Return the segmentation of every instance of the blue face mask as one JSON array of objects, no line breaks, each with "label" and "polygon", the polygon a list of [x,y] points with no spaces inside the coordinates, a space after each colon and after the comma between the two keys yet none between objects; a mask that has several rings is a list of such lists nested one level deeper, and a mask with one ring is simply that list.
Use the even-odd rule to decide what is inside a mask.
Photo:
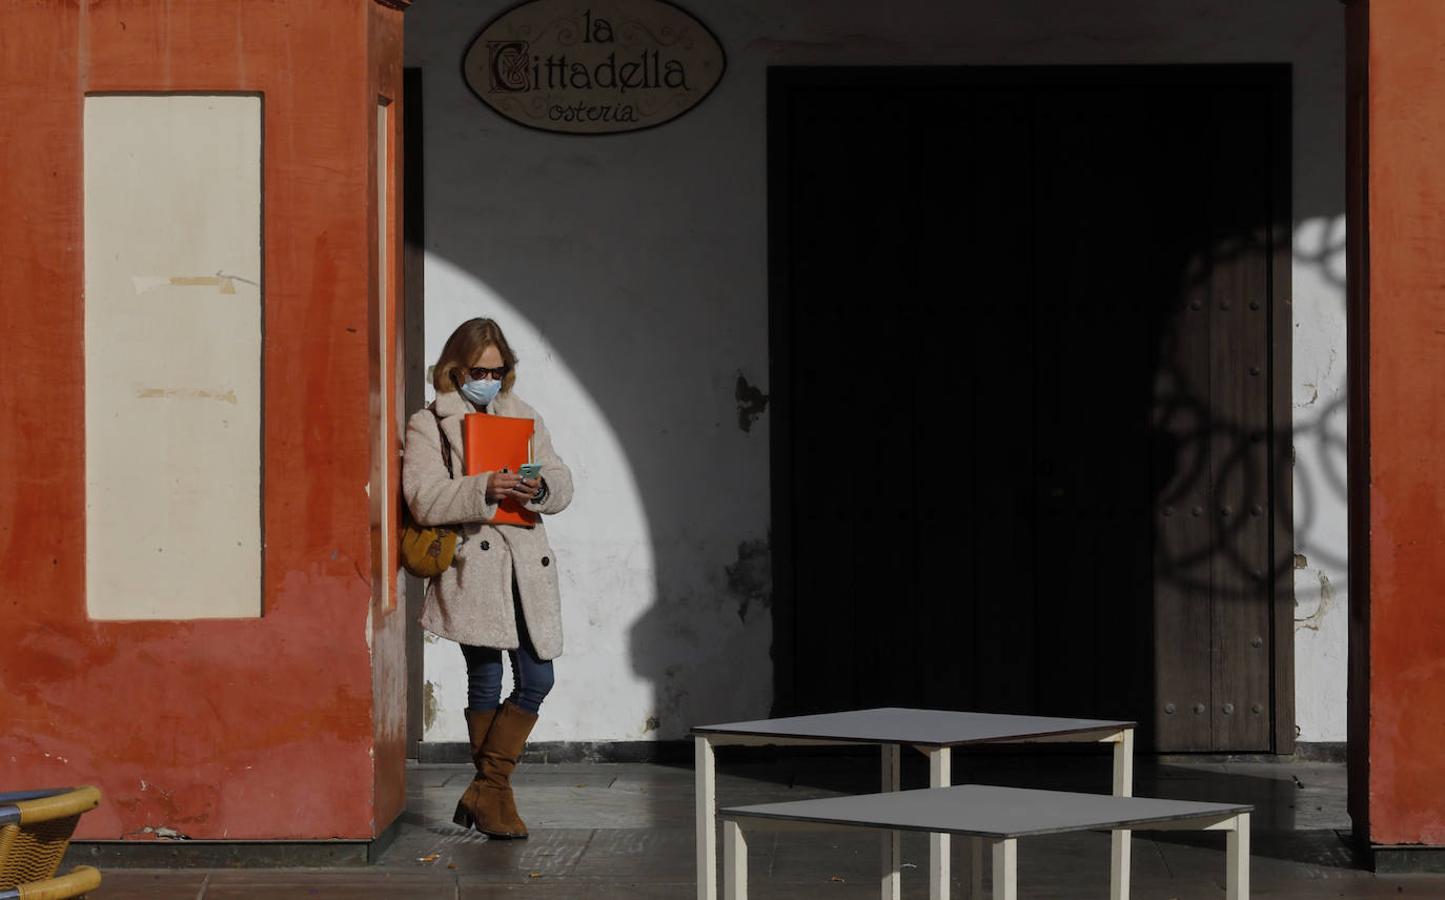
[{"label": "blue face mask", "polygon": [[485,408],[496,398],[502,386],[499,380],[488,379],[484,380],[468,381],[460,386],[461,393],[470,401],[479,408]]}]

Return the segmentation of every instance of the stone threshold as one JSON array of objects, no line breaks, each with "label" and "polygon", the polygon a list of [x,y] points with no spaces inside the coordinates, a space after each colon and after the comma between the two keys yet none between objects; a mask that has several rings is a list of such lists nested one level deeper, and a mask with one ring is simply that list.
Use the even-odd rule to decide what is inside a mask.
[{"label": "stone threshold", "polygon": [[226,869],[237,868],[330,868],[371,865],[377,862],[394,841],[401,827],[402,818],[400,814],[377,838],[370,840],[241,840],[237,841],[215,840],[158,839],[142,841],[126,840],[73,840],[67,850],[61,867],[85,864],[105,868],[181,869],[188,868]]}]

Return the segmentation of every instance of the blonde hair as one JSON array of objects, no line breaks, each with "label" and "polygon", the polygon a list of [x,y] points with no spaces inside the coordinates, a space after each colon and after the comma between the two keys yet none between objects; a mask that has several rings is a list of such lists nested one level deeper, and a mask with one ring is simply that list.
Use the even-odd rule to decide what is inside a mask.
[{"label": "blonde hair", "polygon": [[459,370],[465,372],[489,346],[495,346],[501,354],[508,371],[502,382],[501,392],[509,392],[515,382],[517,359],[496,321],[485,318],[474,318],[459,325],[447,340],[432,374],[432,385],[439,394],[455,391],[458,387],[452,376]]}]

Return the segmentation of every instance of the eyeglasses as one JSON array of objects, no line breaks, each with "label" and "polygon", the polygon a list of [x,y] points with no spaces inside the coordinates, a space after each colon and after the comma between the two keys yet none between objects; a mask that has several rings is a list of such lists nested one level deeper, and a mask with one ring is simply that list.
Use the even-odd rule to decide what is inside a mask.
[{"label": "eyeglasses", "polygon": [[475,381],[479,381],[489,377],[493,380],[499,381],[505,378],[509,371],[509,366],[503,366],[495,368],[477,367],[472,367],[467,370],[471,379]]}]

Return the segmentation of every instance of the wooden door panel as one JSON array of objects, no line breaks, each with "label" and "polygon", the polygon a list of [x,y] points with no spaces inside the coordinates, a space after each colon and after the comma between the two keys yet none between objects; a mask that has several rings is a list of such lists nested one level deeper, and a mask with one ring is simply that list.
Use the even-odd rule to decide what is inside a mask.
[{"label": "wooden door panel", "polygon": [[1216,157],[1212,169],[1212,219],[1211,408],[1215,416],[1211,433],[1211,478],[1214,488],[1214,540],[1211,561],[1213,657],[1212,746],[1219,749],[1264,751],[1270,749],[1268,553],[1270,496],[1268,447],[1264,439],[1268,429],[1268,259],[1269,173],[1268,97],[1252,91],[1217,91],[1212,99]]},{"label": "wooden door panel", "polygon": [[874,416],[884,406],[886,379],[868,377],[889,359],[890,346],[858,336],[895,333],[906,317],[893,282],[898,260],[906,250],[909,199],[890,178],[860,177],[862,173],[898,172],[905,149],[890,138],[902,120],[859,119],[855,103],[873,104],[869,96],[811,97],[797,126],[799,158],[809,161],[794,170],[809,219],[794,245],[793,333],[798,336],[794,360],[796,445],[791,481],[798,523],[795,565],[799,622],[809,624],[796,630],[798,692],[810,710],[877,705],[881,671],[892,666],[892,648],[905,648],[894,617],[884,612],[895,608],[898,586],[882,562],[890,549],[880,539],[883,521],[895,514],[869,482],[874,479],[857,433],[864,427],[889,429],[905,442],[892,450],[900,460],[910,456],[909,430],[895,427],[893,410],[880,422]]},{"label": "wooden door panel", "polygon": [[945,266],[938,281],[957,301],[937,310],[929,327],[945,340],[934,350],[934,364],[970,374],[967,388],[955,381],[930,404],[936,417],[928,427],[946,435],[954,418],[965,424],[970,469],[955,468],[948,453],[938,459],[939,468],[961,482],[971,482],[971,498],[949,503],[946,514],[968,519],[974,536],[972,593],[976,707],[986,711],[1035,708],[1037,700],[1037,568],[1028,562],[1036,542],[1032,510],[1032,414],[1027,400],[1031,390],[1031,213],[1017,198],[1032,195],[1032,98],[1025,92],[993,91],[967,94],[966,126],[945,131],[952,139],[935,141],[939,152],[954,152],[967,175],[964,189],[930,232]]},{"label": "wooden door panel", "polygon": [[906,405],[916,426],[908,483],[915,498],[913,529],[899,536],[916,547],[912,582],[917,586],[905,609],[919,655],[913,686],[899,680],[890,703],[911,706],[910,695],[931,708],[971,709],[979,702],[980,652],[972,638],[978,631],[979,580],[987,578],[985,561],[978,552],[980,533],[994,525],[979,492],[976,474],[990,463],[979,429],[978,399],[988,374],[974,350],[975,329],[961,325],[981,317],[979,290],[959,273],[976,270],[980,249],[973,239],[970,199],[978,189],[982,171],[969,138],[982,123],[969,95],[956,92],[944,96],[909,99],[910,140],[914,155],[907,172],[907,188],[913,197],[914,219],[906,289],[915,296],[915,320],[890,342],[897,362],[892,368],[901,382],[894,401]]},{"label": "wooden door panel", "polygon": [[[1209,246],[1214,187],[1209,177],[1176,178],[1173,186],[1180,199],[1166,258],[1176,286],[1155,328],[1150,474],[1154,544],[1152,552],[1155,698],[1143,717],[1155,726],[1148,742],[1160,750],[1207,751],[1213,748],[1213,635],[1211,561],[1214,527],[1211,467],[1211,323],[1216,309],[1211,297]],[[1195,115],[1171,121],[1163,137],[1179,170],[1198,173],[1211,171],[1213,123],[1207,114],[1211,95],[1199,89],[1183,100]]]}]

